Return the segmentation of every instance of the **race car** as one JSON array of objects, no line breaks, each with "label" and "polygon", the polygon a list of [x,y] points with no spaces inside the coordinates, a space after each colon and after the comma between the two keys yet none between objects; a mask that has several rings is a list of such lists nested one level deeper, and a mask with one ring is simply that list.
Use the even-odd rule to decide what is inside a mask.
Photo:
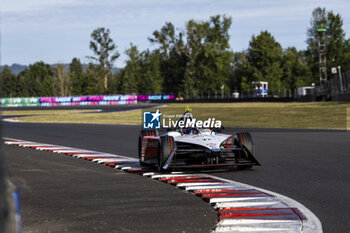
[{"label": "race car", "polygon": [[[156,165],[160,171],[179,168],[209,167],[232,166],[236,166],[240,169],[245,169],[250,168],[254,165],[261,165],[255,158],[255,149],[251,135],[247,132],[241,132],[234,135],[220,133],[221,129],[213,128],[181,127],[177,124],[174,128],[170,129],[164,134],[160,136],[158,130],[154,129],[142,129],[139,135],[138,146],[138,154],[140,163],[144,165]],[[195,121],[194,117],[190,111],[186,111],[182,116],[178,122]]]}]

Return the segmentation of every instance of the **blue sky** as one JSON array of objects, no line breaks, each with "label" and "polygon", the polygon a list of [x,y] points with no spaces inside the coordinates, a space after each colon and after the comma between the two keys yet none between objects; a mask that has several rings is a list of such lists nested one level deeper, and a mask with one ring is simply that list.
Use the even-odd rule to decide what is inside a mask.
[{"label": "blue sky", "polygon": [[233,21],[230,31],[230,43],[232,51],[240,51],[246,49],[253,34],[257,35],[263,30],[269,30],[283,48],[294,46],[299,49],[306,49],[306,31],[310,24],[311,12],[317,6],[325,7],[335,13],[340,13],[343,19],[343,27],[349,38],[350,34],[350,0],[334,0],[330,1],[312,0],[215,0],[115,0],[1,0],[1,64],[19,63],[28,65],[41,60],[51,64],[59,62],[69,63],[73,57],[78,57],[83,62],[88,62],[86,56],[92,55],[89,45],[91,31],[98,27],[105,27],[111,29],[111,36],[116,44],[121,55],[115,63],[115,67],[124,67],[126,57],[124,52],[133,42],[140,50],[156,48],[148,42],[147,38],[151,36],[153,31],[159,29],[168,21],[173,23],[176,28],[184,28],[186,21],[191,19],[200,20],[207,20],[211,15],[224,14],[232,17]]}]

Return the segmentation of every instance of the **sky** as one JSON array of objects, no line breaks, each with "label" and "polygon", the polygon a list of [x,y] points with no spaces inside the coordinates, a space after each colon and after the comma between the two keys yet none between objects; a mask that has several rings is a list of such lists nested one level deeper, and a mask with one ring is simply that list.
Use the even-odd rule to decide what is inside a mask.
[{"label": "sky", "polygon": [[343,28],[347,34],[348,39],[350,35],[350,1],[345,0],[244,0],[129,0],[9,0],[1,0],[0,8],[1,24],[1,64],[10,65],[14,63],[26,65],[41,61],[51,64],[60,63],[70,63],[73,57],[78,57],[84,64],[90,61],[85,57],[93,55],[89,47],[90,35],[92,31],[98,27],[110,28],[112,38],[121,55],[114,64],[117,67],[124,67],[127,58],[124,52],[133,43],[141,50],[157,48],[148,41],[154,31],[159,29],[167,22],[171,22],[179,29],[183,29],[188,20],[193,19],[201,21],[208,20],[210,16],[219,14],[232,17],[232,24],[229,32],[231,49],[235,51],[242,51],[248,48],[252,35],[257,35],[263,30],[268,30],[284,48],[293,46],[299,49],[306,49],[306,32],[310,24],[312,10],[318,6],[324,7],[329,11],[340,14],[343,19]]}]

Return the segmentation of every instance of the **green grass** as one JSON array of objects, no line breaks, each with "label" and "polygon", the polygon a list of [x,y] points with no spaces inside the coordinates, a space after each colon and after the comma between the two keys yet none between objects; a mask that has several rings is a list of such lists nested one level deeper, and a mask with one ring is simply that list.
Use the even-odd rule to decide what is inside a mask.
[{"label": "green grass", "polygon": [[26,122],[44,122],[49,123],[47,122],[56,123],[77,123],[100,124],[140,124],[141,120],[141,110],[126,112],[106,113],[100,113],[78,114],[69,114],[49,115],[31,116],[20,118],[21,121]]},{"label": "green grass", "polygon": [[[228,103],[192,104],[189,106],[193,109],[193,114],[199,119],[204,120],[213,117],[222,121],[224,126],[249,127],[274,128],[302,128],[325,129],[346,129],[349,121],[348,107],[350,109],[350,103],[336,102],[312,102],[310,103]],[[174,105],[169,105],[168,111],[175,112],[178,108],[184,106]]]},{"label": "green grass", "polygon": [[[189,105],[197,119],[205,120],[209,118],[214,118],[222,121],[224,126],[248,127],[273,128],[302,128],[325,129],[345,129],[350,127],[350,102],[314,102],[302,103],[293,103],[194,103]],[[83,123],[106,124],[126,124],[141,125],[142,110],[111,113],[94,113],[84,114],[76,112],[73,115],[70,111],[64,110],[55,110],[50,113],[45,109],[45,115],[22,117],[19,119],[24,122],[43,122],[66,123]],[[163,114],[181,114],[185,111],[186,104],[170,104],[165,107],[159,108]],[[9,114],[6,110],[4,113],[10,115],[18,115],[16,114]]]}]

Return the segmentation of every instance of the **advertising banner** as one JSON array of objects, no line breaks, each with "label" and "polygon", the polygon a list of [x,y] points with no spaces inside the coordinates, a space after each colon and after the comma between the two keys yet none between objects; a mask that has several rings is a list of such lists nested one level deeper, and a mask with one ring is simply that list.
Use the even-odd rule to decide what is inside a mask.
[{"label": "advertising banner", "polygon": [[36,97],[14,98],[1,98],[1,106],[4,107],[29,106],[64,106],[87,105],[118,105],[133,104],[137,104],[137,95],[98,95],[96,96],[77,96],[55,97]]},{"label": "advertising banner", "polygon": [[37,97],[20,97],[16,98],[2,98],[1,101],[1,106],[4,107],[9,107],[26,106],[40,106],[39,98]]},{"label": "advertising banner", "polygon": [[175,100],[175,95],[138,95],[137,98],[138,101],[164,101]]}]

